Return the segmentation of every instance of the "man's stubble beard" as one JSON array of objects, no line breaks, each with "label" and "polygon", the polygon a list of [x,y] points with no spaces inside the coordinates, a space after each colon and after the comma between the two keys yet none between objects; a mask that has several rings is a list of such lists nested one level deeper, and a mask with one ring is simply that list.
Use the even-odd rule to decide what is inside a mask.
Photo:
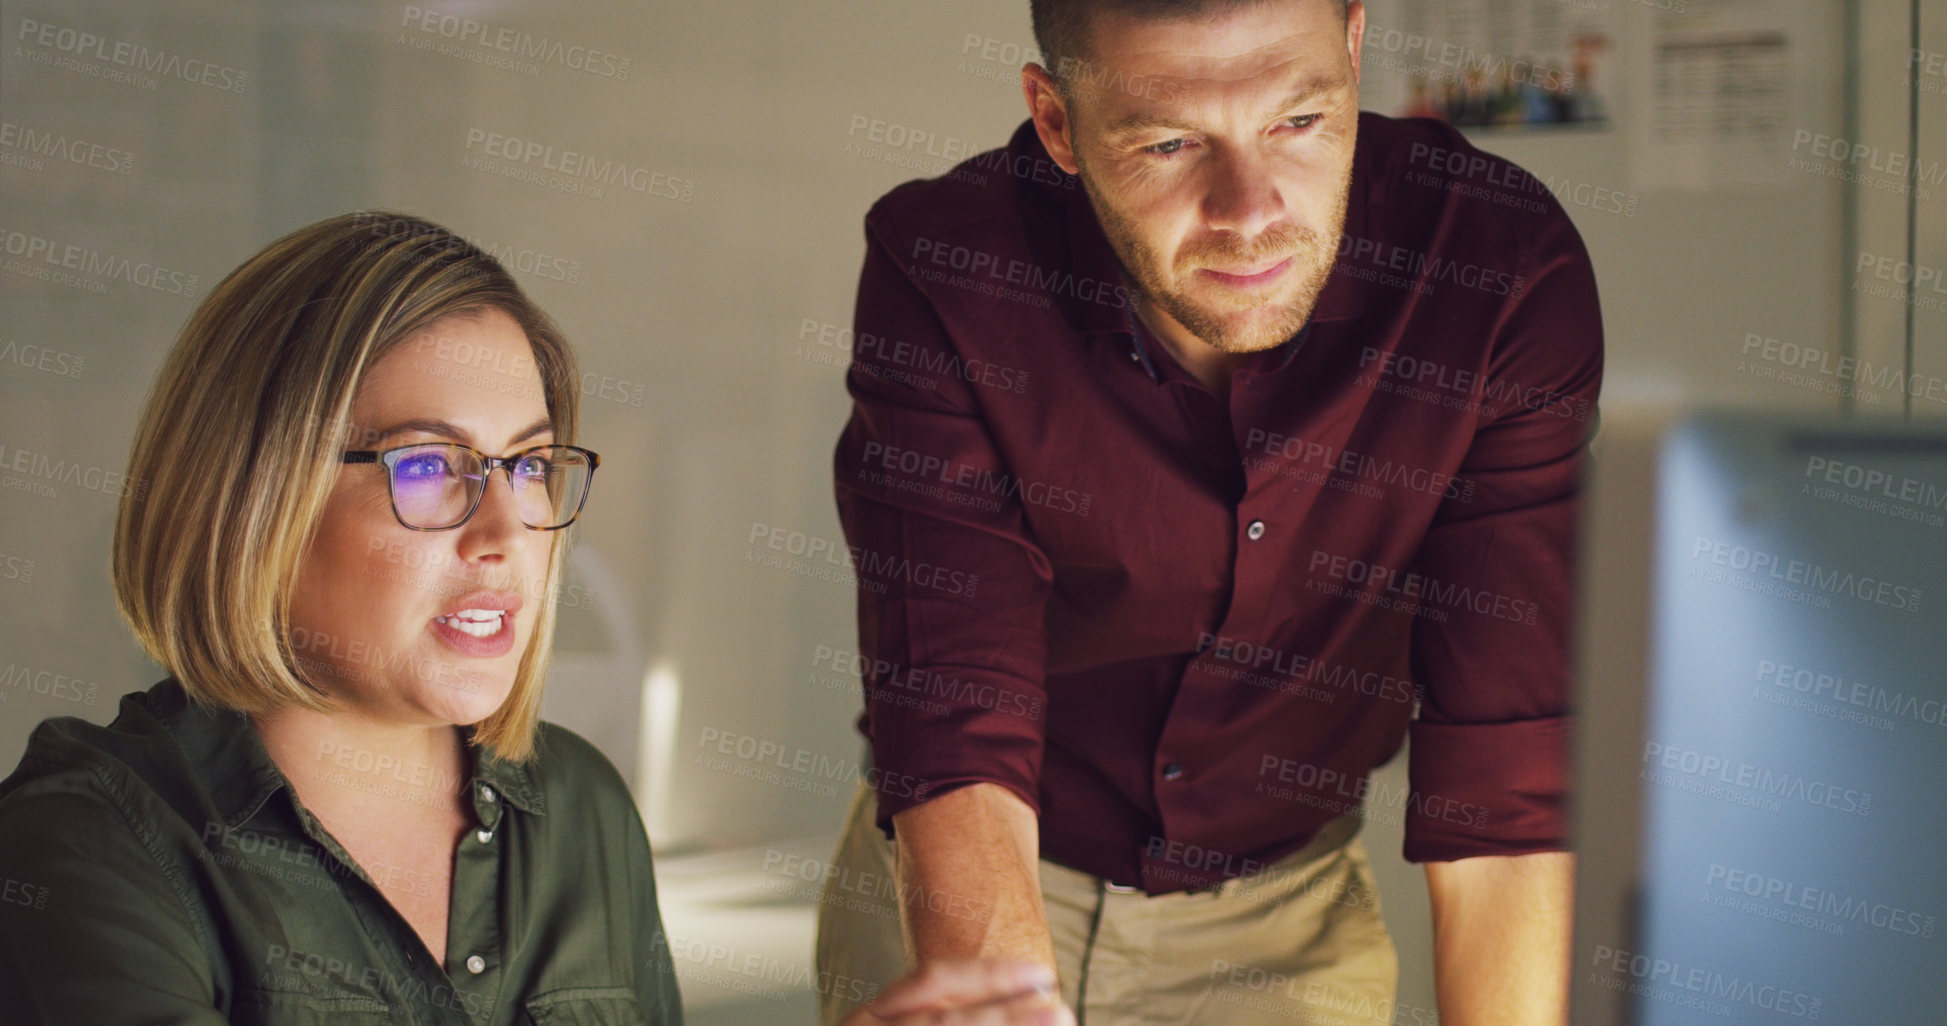
[{"label": "man's stubble beard", "polygon": [[1278,316],[1252,325],[1236,326],[1225,319],[1224,314],[1268,305],[1260,301],[1224,302],[1217,308],[1195,305],[1189,297],[1168,288],[1161,274],[1162,260],[1138,230],[1136,220],[1104,200],[1078,148],[1074,152],[1082,184],[1125,277],[1134,284],[1138,299],[1167,313],[1199,339],[1222,352],[1242,354],[1273,348],[1295,335],[1309,319],[1329,277],[1345,224],[1353,162],[1347,159],[1327,235],[1287,222],[1272,226],[1246,244],[1228,231],[1189,244],[1177,257],[1178,282],[1190,280],[1198,268],[1212,266],[1257,266],[1275,257],[1294,256],[1294,266],[1285,273],[1297,276],[1291,299],[1277,303]]}]

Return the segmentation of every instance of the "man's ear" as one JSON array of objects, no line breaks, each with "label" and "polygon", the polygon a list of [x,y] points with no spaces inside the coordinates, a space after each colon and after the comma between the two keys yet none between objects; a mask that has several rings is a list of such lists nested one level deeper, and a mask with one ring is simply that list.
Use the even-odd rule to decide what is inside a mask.
[{"label": "man's ear", "polygon": [[1362,49],[1363,39],[1365,34],[1366,12],[1364,3],[1359,0],[1351,0],[1347,12],[1347,43],[1355,85],[1360,84]]},{"label": "man's ear", "polygon": [[1023,65],[1021,81],[1023,93],[1040,140],[1054,162],[1070,175],[1078,173],[1078,164],[1074,155],[1072,124],[1066,104],[1051,74],[1041,65],[1031,62]]}]

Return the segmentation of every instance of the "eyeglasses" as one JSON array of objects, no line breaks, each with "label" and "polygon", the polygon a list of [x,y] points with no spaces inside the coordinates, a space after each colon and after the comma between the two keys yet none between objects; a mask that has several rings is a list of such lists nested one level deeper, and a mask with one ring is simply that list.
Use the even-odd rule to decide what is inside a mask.
[{"label": "eyeglasses", "polygon": [[492,472],[505,466],[523,524],[534,530],[558,530],[573,523],[585,502],[593,472],[599,464],[598,453],[571,445],[541,445],[504,457],[490,457],[470,447],[455,443],[427,443],[382,450],[347,451],[342,455],[345,464],[382,463],[387,469],[390,496],[397,520],[407,528],[423,531],[449,530],[463,525],[477,510]]}]

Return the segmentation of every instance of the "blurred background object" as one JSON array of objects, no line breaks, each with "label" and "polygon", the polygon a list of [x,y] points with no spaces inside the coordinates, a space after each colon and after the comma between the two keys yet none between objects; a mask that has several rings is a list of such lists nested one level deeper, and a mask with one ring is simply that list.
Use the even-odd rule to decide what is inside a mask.
[{"label": "blurred background object", "polygon": [[1580,1026],[1646,1026],[1795,1019],[1806,1021],[1928,1023],[1947,1007],[1941,878],[1947,875],[1947,824],[1938,807],[1947,779],[1947,610],[1936,590],[1947,577],[1947,420],[1908,426],[1895,419],[1740,413],[1685,417],[1641,411],[1610,418],[1598,443],[1585,554],[1577,845],[1579,856],[1572,1022]]}]

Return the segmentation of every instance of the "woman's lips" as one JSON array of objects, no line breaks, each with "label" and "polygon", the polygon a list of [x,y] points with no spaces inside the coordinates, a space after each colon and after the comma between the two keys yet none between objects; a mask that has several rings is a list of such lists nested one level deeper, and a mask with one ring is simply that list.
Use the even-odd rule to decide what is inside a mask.
[{"label": "woman's lips", "polygon": [[1272,283],[1290,267],[1293,257],[1287,257],[1262,270],[1244,273],[1236,273],[1207,268],[1199,269],[1198,273],[1207,276],[1218,284],[1235,288],[1250,288]]},{"label": "woman's lips", "polygon": [[490,658],[504,655],[514,647],[516,633],[513,610],[464,609],[429,620],[430,629],[449,647],[464,656]]}]

